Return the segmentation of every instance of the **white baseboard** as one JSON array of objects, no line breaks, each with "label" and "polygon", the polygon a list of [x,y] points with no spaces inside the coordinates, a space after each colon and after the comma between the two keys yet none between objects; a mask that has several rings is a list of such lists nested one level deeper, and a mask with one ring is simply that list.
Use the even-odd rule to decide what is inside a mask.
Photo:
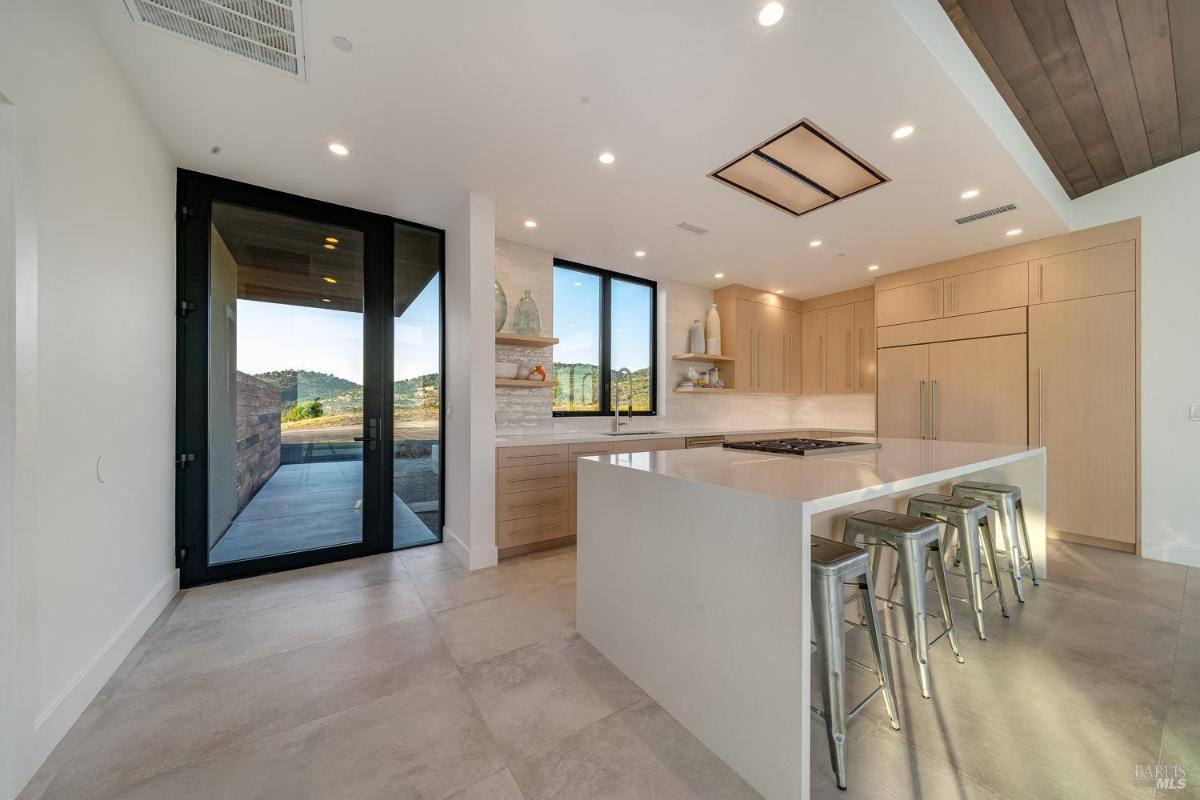
[{"label": "white baseboard", "polygon": [[498,562],[498,548],[494,545],[471,548],[457,535],[450,528],[443,526],[443,542],[465,567],[471,570],[475,570],[495,566]]},{"label": "white baseboard", "polygon": [[31,745],[26,750],[29,756],[18,778],[18,785],[23,785],[31,778],[154,622],[179,590],[179,571],[175,568],[156,586],[91,660],[71,681],[67,686],[35,719]]}]

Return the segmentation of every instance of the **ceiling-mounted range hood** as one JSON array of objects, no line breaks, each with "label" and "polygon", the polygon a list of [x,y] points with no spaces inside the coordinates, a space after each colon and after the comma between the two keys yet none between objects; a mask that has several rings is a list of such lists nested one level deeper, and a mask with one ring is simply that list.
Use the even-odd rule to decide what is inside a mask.
[{"label": "ceiling-mounted range hood", "polygon": [[713,172],[708,176],[791,215],[798,216],[879,185],[891,179],[850,151],[808,120],[804,119]]}]

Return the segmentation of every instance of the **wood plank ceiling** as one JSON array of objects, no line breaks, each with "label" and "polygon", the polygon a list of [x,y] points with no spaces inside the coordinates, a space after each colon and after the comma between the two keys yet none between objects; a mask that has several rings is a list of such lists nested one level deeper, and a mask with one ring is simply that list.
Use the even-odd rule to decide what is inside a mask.
[{"label": "wood plank ceiling", "polygon": [[1200,0],[941,0],[942,6],[1070,197],[1078,197],[1200,149]]}]

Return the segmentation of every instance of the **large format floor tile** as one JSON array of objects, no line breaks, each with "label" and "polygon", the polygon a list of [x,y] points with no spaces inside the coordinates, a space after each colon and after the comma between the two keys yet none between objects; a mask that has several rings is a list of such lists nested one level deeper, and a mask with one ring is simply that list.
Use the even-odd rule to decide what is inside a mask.
[{"label": "large format floor tile", "polygon": [[[351,800],[381,798],[433,800],[666,800],[755,798],[757,794],[575,632],[575,550],[570,548],[523,556],[487,570],[467,572],[443,545],[188,590],[173,601],[20,796],[22,800],[269,800]],[[834,785],[821,718],[812,720],[813,797],[883,800],[1200,799],[1200,572],[1059,542],[1050,543],[1051,576],[1005,619],[991,601],[986,612],[987,642],[976,639],[963,604],[954,605],[967,663],[958,665],[945,642],[931,650],[934,698],[921,698],[906,646],[889,642],[903,729],[892,731],[881,702],[870,704],[849,729],[850,788],[842,794]],[[1180,766],[1190,776],[1188,789],[1158,790],[1137,782],[1137,766]],[[851,668],[847,692],[856,699],[872,689],[872,675]],[[847,650],[861,662],[871,658],[862,632],[850,630]],[[886,630],[904,636],[899,608],[884,612]]]}]

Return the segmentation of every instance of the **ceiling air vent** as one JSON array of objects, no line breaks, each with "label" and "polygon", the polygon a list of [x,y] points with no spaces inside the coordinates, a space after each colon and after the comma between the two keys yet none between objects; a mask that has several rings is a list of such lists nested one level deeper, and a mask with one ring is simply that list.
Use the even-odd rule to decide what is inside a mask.
[{"label": "ceiling air vent", "polygon": [[1016,205],[1011,203],[1006,205],[996,207],[955,219],[956,224],[962,225],[1001,214],[1016,210]]},{"label": "ceiling air vent", "polygon": [[707,234],[708,230],[690,223],[684,222],[680,222],[676,227],[682,230],[698,235],[702,235]]},{"label": "ceiling air vent", "polygon": [[811,122],[805,119],[712,172],[709,176],[771,206],[796,217],[879,185],[890,179],[839,143]]},{"label": "ceiling air vent", "polygon": [[251,61],[274,68],[303,80],[306,76],[301,20],[300,0],[125,0],[126,7],[136,22]]}]

